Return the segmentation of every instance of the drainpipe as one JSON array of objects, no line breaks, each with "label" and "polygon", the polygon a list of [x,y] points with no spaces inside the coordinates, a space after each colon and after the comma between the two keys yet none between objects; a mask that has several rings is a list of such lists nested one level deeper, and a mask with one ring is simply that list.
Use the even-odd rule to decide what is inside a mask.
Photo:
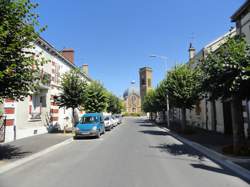
[{"label": "drainpipe", "polygon": [[249,100],[248,98],[246,101],[247,118],[248,127],[247,130],[247,136],[249,140],[250,138],[250,111],[249,106],[250,108],[249,103],[250,105]]}]

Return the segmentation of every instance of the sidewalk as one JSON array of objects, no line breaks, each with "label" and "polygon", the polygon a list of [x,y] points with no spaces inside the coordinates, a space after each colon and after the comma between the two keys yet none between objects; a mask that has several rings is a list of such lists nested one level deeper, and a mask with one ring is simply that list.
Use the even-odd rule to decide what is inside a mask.
[{"label": "sidewalk", "polygon": [[[179,124],[171,124],[171,125],[168,129],[176,133],[182,137],[193,142],[195,142],[212,150],[217,152],[217,153],[221,154],[229,160],[242,167],[250,171],[250,157],[246,156],[245,157],[241,156],[236,156],[223,154],[223,150],[222,152],[223,147],[230,145],[232,145],[232,137],[229,135],[225,135],[220,133],[209,131],[196,127],[193,128],[193,133],[186,134],[182,133],[180,133],[180,126],[177,125]],[[161,126],[163,125],[159,125],[157,126]]]},{"label": "sidewalk", "polygon": [[177,133],[180,135],[185,138],[189,140],[200,144],[219,153],[224,155],[227,159],[237,164],[246,169],[250,170],[250,156],[237,156],[224,154],[222,150],[225,147],[233,144],[232,139],[232,137],[227,135],[222,135],[224,134],[208,131],[206,131],[202,129],[195,129],[195,133],[193,134],[183,134]]},{"label": "sidewalk", "polygon": [[66,140],[71,138],[73,136],[70,134],[58,134],[54,133],[52,134],[44,134],[25,138],[14,141],[13,142],[0,144],[0,168],[8,164],[27,157],[34,154],[38,153],[48,148],[58,144],[65,141]]}]

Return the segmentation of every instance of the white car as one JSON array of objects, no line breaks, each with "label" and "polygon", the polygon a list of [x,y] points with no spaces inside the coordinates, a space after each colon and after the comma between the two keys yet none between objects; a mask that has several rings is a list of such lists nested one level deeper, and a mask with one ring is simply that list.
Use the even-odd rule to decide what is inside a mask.
[{"label": "white car", "polygon": [[118,119],[113,115],[112,114],[113,125],[116,126],[118,125]]},{"label": "white car", "polygon": [[107,130],[111,130],[113,128],[114,124],[113,120],[111,116],[105,116],[104,119],[104,123],[106,131]]},{"label": "white car", "polygon": [[122,116],[120,114],[116,114],[115,116],[118,122],[118,124],[121,124],[122,122]]}]

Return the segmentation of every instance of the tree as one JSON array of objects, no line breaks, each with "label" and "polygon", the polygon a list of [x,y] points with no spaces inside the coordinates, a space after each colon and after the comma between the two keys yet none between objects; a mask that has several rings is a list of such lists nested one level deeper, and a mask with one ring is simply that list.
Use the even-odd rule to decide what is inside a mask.
[{"label": "tree", "polygon": [[122,106],[123,108],[122,102],[119,98],[111,93],[108,94],[107,105],[107,112],[114,114],[120,114],[122,111]]},{"label": "tree", "polygon": [[164,85],[164,81],[161,81],[159,85],[157,87],[155,91],[155,105],[156,107],[158,112],[162,112],[163,114],[163,120],[165,123],[166,119],[166,111],[168,110],[167,101],[168,103],[167,98],[167,93]]},{"label": "tree", "polygon": [[153,120],[153,113],[156,113],[158,110],[157,102],[156,97],[156,91],[154,90],[149,90],[144,98],[144,100],[142,104],[142,108],[144,112],[149,112],[150,114],[150,120]]},{"label": "tree", "polygon": [[34,91],[40,78],[39,66],[43,64],[44,60],[39,58],[35,59],[34,54],[32,51],[34,47],[34,42],[37,40],[38,34],[44,30],[44,28],[42,28],[37,31],[36,30],[39,26],[38,15],[32,12],[38,5],[30,2],[30,0],[0,0],[0,86],[0,98],[9,98],[17,100],[21,100],[31,93],[29,91]]},{"label": "tree", "polygon": [[201,73],[199,69],[197,68],[193,69],[188,65],[184,64],[186,65],[181,65],[175,66],[175,68],[169,72],[168,73],[166,78],[164,81],[164,86],[168,95],[169,95],[169,99],[171,103],[174,107],[181,108],[182,114],[182,130],[185,130],[186,124],[186,109],[192,109],[194,104],[196,104],[199,99],[201,92],[201,83],[200,79],[201,77]]},{"label": "tree", "polygon": [[107,92],[105,88],[98,82],[97,81],[93,81],[92,83],[87,86],[86,96],[84,100],[84,105],[83,103],[84,108],[88,113],[97,112],[101,112],[105,111],[105,110],[107,106]]},{"label": "tree", "polygon": [[231,99],[232,122],[233,128],[233,144],[235,154],[240,150],[241,146],[245,144],[244,129],[243,123],[242,104],[243,99],[249,98],[250,94],[250,51],[249,47],[246,42],[242,36],[228,37],[226,43],[222,45],[214,52],[209,54],[202,64],[203,76],[203,91],[211,93],[211,98],[216,99],[221,98],[222,100],[227,99]]},{"label": "tree", "polygon": [[58,103],[59,107],[66,107],[67,109],[70,108],[72,109],[72,120],[73,126],[75,122],[74,117],[74,113],[75,109],[76,109],[83,105],[86,95],[86,89],[87,85],[83,78],[81,71],[78,69],[72,69],[72,70],[64,74],[61,81],[62,90],[61,94],[57,97],[55,98],[57,103]]}]

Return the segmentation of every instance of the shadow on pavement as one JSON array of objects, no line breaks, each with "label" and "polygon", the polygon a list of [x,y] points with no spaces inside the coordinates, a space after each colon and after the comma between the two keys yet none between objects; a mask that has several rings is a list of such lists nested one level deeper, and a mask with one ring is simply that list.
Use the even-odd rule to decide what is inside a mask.
[{"label": "shadow on pavement", "polygon": [[135,123],[141,124],[145,123],[149,123],[149,121],[147,120],[137,120]]},{"label": "shadow on pavement", "polygon": [[145,134],[154,135],[161,136],[165,136],[170,135],[166,132],[157,130],[145,130],[141,131],[138,131]]},{"label": "shadow on pavement", "polygon": [[155,127],[155,125],[143,123],[144,124],[140,124],[139,126],[144,127]]},{"label": "shadow on pavement", "polygon": [[191,157],[195,157],[199,159],[199,160],[203,160],[204,156],[200,153],[192,148],[186,145],[182,144],[161,144],[158,146],[150,146],[150,148],[153,148],[160,149],[160,151],[164,152],[169,153],[175,156],[180,155],[187,155]]},{"label": "shadow on pavement", "polygon": [[5,145],[0,145],[0,160],[11,159],[23,158],[24,157],[28,154],[32,152],[25,151],[21,151],[21,149],[22,148],[11,145],[8,145],[9,144]]},{"label": "shadow on pavement", "polygon": [[221,168],[214,167],[202,164],[190,164],[191,166],[197,169],[201,169],[208,170],[208,171],[220,173],[232,176],[237,176],[235,175],[231,172],[225,169]]}]

